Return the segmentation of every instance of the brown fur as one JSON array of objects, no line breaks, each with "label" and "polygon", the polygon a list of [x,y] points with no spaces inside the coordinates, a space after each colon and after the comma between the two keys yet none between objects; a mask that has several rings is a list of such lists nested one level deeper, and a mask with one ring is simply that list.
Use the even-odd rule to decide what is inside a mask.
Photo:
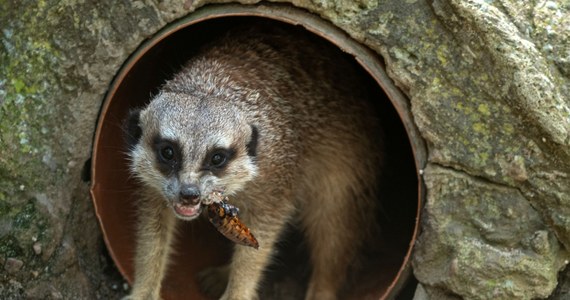
[{"label": "brown fur", "polygon": [[[131,299],[158,299],[161,281],[167,265],[175,218],[169,206],[176,202],[179,184],[191,182],[199,185],[202,198],[214,190],[222,190],[240,210],[240,219],[248,225],[259,241],[259,250],[237,245],[230,266],[205,272],[202,279],[206,289],[219,289],[219,278],[228,278],[227,286],[222,291],[222,299],[255,299],[264,269],[270,261],[275,242],[286,224],[294,220],[300,223],[309,245],[313,268],[306,299],[335,299],[348,267],[373,223],[378,171],[381,167],[381,135],[379,125],[359,76],[343,54],[315,38],[297,30],[252,28],[235,30],[194,57],[172,80],[168,81],[136,121],[143,134],[131,150],[132,171],[145,185],[147,197],[141,205],[137,247],[135,280]],[[182,152],[182,164],[177,176],[165,175],[156,166],[157,154],[152,144],[157,135],[176,140]],[[214,144],[234,147],[236,153],[223,171],[216,175],[200,169],[204,156]],[[254,137],[252,125],[259,131],[254,156],[248,155],[248,144]]]}]

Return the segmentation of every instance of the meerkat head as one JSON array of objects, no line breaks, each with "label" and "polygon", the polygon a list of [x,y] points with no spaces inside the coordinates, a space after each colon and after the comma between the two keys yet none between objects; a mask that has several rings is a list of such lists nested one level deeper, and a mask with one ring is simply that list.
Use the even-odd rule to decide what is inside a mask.
[{"label": "meerkat head", "polygon": [[196,218],[201,212],[202,204],[210,204],[208,197],[212,192],[219,192],[230,195],[239,191],[257,175],[257,168],[255,160],[258,137],[257,128],[247,120],[226,101],[208,96],[200,96],[171,92],[161,92],[144,110],[132,111],[126,123],[127,140],[130,145],[129,151],[131,172],[145,185],[161,193],[179,218],[189,220]]}]

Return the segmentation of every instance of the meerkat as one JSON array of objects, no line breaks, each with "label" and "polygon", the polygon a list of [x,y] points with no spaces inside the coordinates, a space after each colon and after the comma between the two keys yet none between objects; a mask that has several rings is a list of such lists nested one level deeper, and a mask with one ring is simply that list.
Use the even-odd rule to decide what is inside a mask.
[{"label": "meerkat", "polygon": [[142,199],[138,204],[138,223],[134,282],[129,299],[159,299],[162,280],[168,266],[177,222],[193,221],[200,216],[204,206],[211,202],[207,196],[214,192],[223,193],[240,211],[240,217],[259,241],[259,249],[236,245],[229,265],[205,271],[201,279],[204,290],[225,299],[256,299],[264,268],[268,265],[280,234],[289,222],[298,222],[307,241],[312,268],[305,299],[337,299],[346,272],[362,242],[373,226],[383,149],[380,122],[370,102],[371,98],[354,63],[337,49],[298,28],[253,25],[233,29],[194,55],[160,90],[143,109],[132,111],[126,121],[131,172],[142,184]]}]

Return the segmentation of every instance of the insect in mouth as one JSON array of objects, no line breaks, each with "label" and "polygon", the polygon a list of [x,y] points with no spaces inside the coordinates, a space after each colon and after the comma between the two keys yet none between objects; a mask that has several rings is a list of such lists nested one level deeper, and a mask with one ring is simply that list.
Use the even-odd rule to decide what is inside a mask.
[{"label": "insect in mouth", "polygon": [[221,202],[212,202],[207,208],[207,213],[208,219],[219,232],[225,237],[235,243],[246,246],[252,247],[258,249],[259,245],[258,242],[246,225],[241,222],[237,216],[239,209],[231,204],[227,203],[227,196]]}]

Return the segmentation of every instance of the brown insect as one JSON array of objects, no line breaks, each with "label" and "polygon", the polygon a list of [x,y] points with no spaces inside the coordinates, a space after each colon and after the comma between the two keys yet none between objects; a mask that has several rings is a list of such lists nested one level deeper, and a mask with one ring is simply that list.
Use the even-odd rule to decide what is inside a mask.
[{"label": "brown insect", "polygon": [[214,202],[209,205],[207,211],[208,219],[220,233],[233,242],[238,244],[252,247],[258,249],[259,245],[258,242],[246,225],[241,222],[237,216],[239,212],[238,208],[226,202],[226,198],[220,202]]}]

